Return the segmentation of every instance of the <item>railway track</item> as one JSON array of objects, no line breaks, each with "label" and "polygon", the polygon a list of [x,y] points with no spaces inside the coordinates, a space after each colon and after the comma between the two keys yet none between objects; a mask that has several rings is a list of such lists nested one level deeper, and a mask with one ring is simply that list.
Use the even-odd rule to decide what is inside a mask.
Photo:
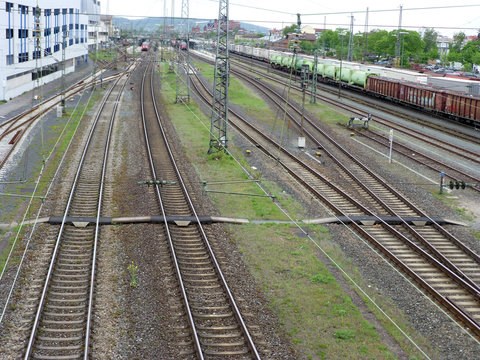
[{"label": "railway track", "polygon": [[[0,124],[0,171],[25,134],[27,134],[29,129],[34,123],[60,103],[62,98],[62,93],[53,96],[45,100],[31,108],[5,121]],[[68,98],[81,92],[89,87],[98,85],[103,82],[107,83],[116,79],[118,74],[105,77],[102,81],[100,80],[101,72],[88,76],[66,89],[64,98]]]},{"label": "railway track", "polygon": [[[60,227],[56,230],[50,232],[43,250],[45,269],[43,281],[39,278],[32,290],[38,290],[38,295],[31,293],[29,309],[25,313],[24,330],[28,335],[24,355],[24,359],[46,359],[89,358],[89,346],[94,296],[96,254],[100,230],[98,222],[101,214],[104,189],[104,179],[107,169],[111,131],[120,97],[130,75],[126,72],[116,80],[105,97],[96,116],[92,126],[78,166]],[[84,227],[80,220],[74,225],[66,225],[66,217],[94,217],[98,220],[96,226]]]},{"label": "railway track", "polygon": [[[352,103],[347,104],[334,98],[338,94],[330,86],[320,84],[322,92],[330,93],[333,96],[327,96],[317,93],[315,97],[323,102],[344,110],[349,113],[361,117],[365,116],[365,109],[351,104],[358,103],[375,110],[374,117],[374,124],[381,125],[384,132],[393,129],[398,132],[409,137],[426,144],[425,146],[436,148],[454,155],[460,159],[466,160],[473,164],[478,165],[478,152],[477,147],[480,143],[478,137],[471,136],[444,128],[439,128],[433,124],[413,118],[398,111],[381,106],[377,103],[372,103],[359,97],[344,92],[342,97],[349,99]],[[236,63],[240,68],[274,82],[282,86],[286,86],[285,80],[285,73],[271,69],[265,65],[264,67],[269,71],[273,70],[274,73],[279,75],[281,78],[276,77],[271,74],[256,70],[243,63]],[[454,145],[444,134],[465,140],[462,146]],[[402,119],[405,123],[396,122],[389,119],[382,114],[389,114]],[[440,133],[436,136],[429,135],[423,128],[431,128]],[[301,87],[293,83],[292,88],[301,91]],[[406,125],[413,122],[416,123],[422,127]],[[413,151],[417,153],[422,153],[424,152],[417,148]],[[407,146],[414,149],[405,142],[402,146]],[[310,95],[310,90],[307,89],[306,93]]]},{"label": "railway track", "polygon": [[[439,131],[475,144],[479,144],[480,140],[478,136],[473,136],[469,134],[445,127],[440,126],[402,112],[393,109],[388,106],[383,106],[378,102],[373,102],[363,96],[344,89],[348,92],[342,92],[342,97],[376,110],[380,110],[382,113],[389,114],[402,119],[410,123],[416,123],[422,127],[431,128]],[[264,62],[252,59],[258,67],[262,68],[268,72],[266,73],[255,69],[245,63],[245,57],[237,55],[233,55],[238,61],[236,64],[246,70],[266,77],[273,81],[284,85],[284,79],[287,78],[285,73],[276,69],[272,69],[270,65]],[[321,91],[328,93],[335,97],[338,95],[338,88],[334,88],[325,84],[319,83],[318,86],[321,87]],[[400,126],[400,124],[391,121],[385,117],[376,114],[375,119],[381,123],[390,127]],[[345,104],[330,97],[327,97],[317,93],[317,99],[330,103],[331,101],[341,108],[345,107]],[[366,111],[355,107],[350,110],[358,115],[364,115]],[[422,136],[424,132],[419,132],[410,126],[407,128],[408,132],[414,132]],[[301,92],[301,85],[294,85],[292,86]],[[280,79],[271,75],[271,74],[279,75]]]},{"label": "railway track", "polygon": [[[323,134],[324,139],[315,141],[328,151],[328,156],[337,163],[339,175],[347,180],[348,191],[339,187],[332,178],[322,175],[325,169],[316,169],[282,147],[278,141],[274,141],[271,134],[265,136],[265,130],[257,128],[245,120],[238,114],[230,110],[230,119],[229,123],[266,154],[277,161],[298,181],[323,202],[338,216],[368,216],[370,220],[358,223],[352,220],[352,227],[362,236],[368,240],[392,262],[401,269],[461,322],[463,326],[477,336],[480,336],[480,298],[479,257],[392,188],[357,160],[353,158],[331,139],[327,134]],[[198,80],[193,83],[197,92],[206,103],[212,100],[202,82]],[[429,219],[433,225],[428,225],[424,222],[416,226],[412,226],[404,219],[408,216]],[[400,225],[390,225],[384,219],[385,215],[392,216],[400,220]],[[320,133],[321,129],[305,128],[306,136],[316,139],[309,131]],[[336,147],[335,155],[326,149],[331,146]],[[293,115],[289,115],[293,121],[298,122]],[[343,157],[340,161],[336,156]]]},{"label": "railway track", "polygon": [[[178,352],[186,357],[207,358],[227,358],[231,359],[250,358],[259,359],[261,351],[257,350],[254,338],[249,329],[252,325],[248,326],[242,315],[224,276],[207,237],[173,156],[157,107],[153,83],[153,68],[151,64],[146,68],[142,84],[141,102],[144,130],[152,177],[160,183],[154,186],[161,214],[166,218],[162,228],[170,248],[173,272],[178,280],[178,288],[175,292],[181,297],[183,305],[177,330],[178,343],[177,341]],[[170,225],[166,220],[168,216],[186,217],[195,219],[197,223],[189,226]]]},{"label": "railway track", "polygon": [[[400,124],[394,124],[394,129],[425,143],[429,147],[435,146],[446,153],[454,154],[460,159],[466,162],[462,169],[458,164],[454,164],[448,163],[446,159],[431,155],[409,144],[395,140],[395,145],[393,150],[413,161],[422,165],[439,174],[444,171],[447,178],[457,181],[473,182],[474,185],[470,187],[476,193],[480,192],[480,177],[476,176],[474,168],[480,166],[480,159],[475,151],[470,150],[466,147],[461,147],[453,145],[448,141],[430,137],[426,134],[416,131]],[[270,90],[268,95],[264,89],[268,86],[264,83],[260,89],[256,84],[260,82],[258,78],[254,81],[249,74],[251,69],[244,65],[240,67],[249,72],[247,73],[232,68],[232,72],[259,89],[264,94],[271,99],[276,96],[279,102],[286,102],[282,97],[277,97],[278,93]],[[350,106],[327,97],[317,95],[318,98],[330,104],[361,116],[365,114],[359,110],[357,111]],[[389,146],[388,137],[379,133],[374,137],[367,132],[358,132],[363,136],[372,140],[384,146]],[[392,122],[375,116],[375,122],[379,122],[386,126],[391,126]],[[274,80],[279,84],[286,85],[274,77],[261,73],[267,80]],[[299,114],[299,109],[295,111]],[[297,90],[302,91],[298,87]]]}]

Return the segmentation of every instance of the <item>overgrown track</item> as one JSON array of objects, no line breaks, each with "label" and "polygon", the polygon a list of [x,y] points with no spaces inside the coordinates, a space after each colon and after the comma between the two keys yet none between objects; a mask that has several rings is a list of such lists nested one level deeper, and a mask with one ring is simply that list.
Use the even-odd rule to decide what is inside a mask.
[{"label": "overgrown track", "polygon": [[256,346],[223,275],[209,241],[199,220],[194,206],[173,156],[156,104],[153,83],[153,68],[151,64],[145,71],[141,94],[145,137],[152,175],[155,180],[167,182],[164,186],[156,185],[155,190],[161,213],[166,217],[170,216],[191,217],[198,223],[183,227],[180,221],[176,226],[164,222],[163,229],[171,251],[172,268],[178,280],[178,288],[174,295],[182,297],[183,307],[178,315],[179,325],[177,329],[179,355],[186,357],[228,359],[260,358]]},{"label": "overgrown track", "polygon": [[[90,333],[94,295],[96,253],[99,234],[99,219],[101,214],[105,175],[107,168],[111,132],[119,100],[130,75],[125,73],[112,86],[100,107],[90,131],[72,186],[61,225],[56,236],[52,236],[47,240],[48,252],[52,253],[45,279],[30,326],[30,334],[24,358],[47,359],[88,358]],[[97,217],[97,225],[90,227],[66,225],[66,216],[77,217]]]},{"label": "overgrown track", "polygon": [[[344,190],[333,180],[322,175],[322,169],[318,170],[291,153],[278,142],[272,139],[272,134],[265,135],[265,129],[259,129],[249,123],[234,111],[230,111],[229,123],[252,142],[256,146],[279,163],[296,179],[323,202],[338,216],[369,216],[372,220],[359,223],[352,221],[352,227],[363,237],[368,240],[375,246],[393,263],[411,277],[428,293],[453,314],[475,335],[480,336],[480,289],[479,285],[480,258],[455,238],[348,153],[325,133],[308,122],[304,129],[307,136],[324,148],[330,158],[338,165],[339,178],[344,178],[348,184]],[[211,96],[202,82],[197,79],[193,84],[197,92],[207,103],[211,101]],[[426,218],[434,225],[429,225],[424,221],[413,227],[404,219],[409,216]],[[383,219],[385,215],[394,217],[400,221],[400,225],[391,226]],[[320,140],[314,140],[320,133],[324,137]],[[291,119],[299,125],[297,120],[292,114]],[[327,148],[335,148],[335,154]]]}]

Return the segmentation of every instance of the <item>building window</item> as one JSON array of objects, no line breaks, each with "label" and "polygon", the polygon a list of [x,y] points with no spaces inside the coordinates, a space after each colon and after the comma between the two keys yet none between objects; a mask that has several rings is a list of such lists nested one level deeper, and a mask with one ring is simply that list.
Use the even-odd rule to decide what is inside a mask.
[{"label": "building window", "polygon": [[21,12],[21,14],[28,14],[28,6],[20,5],[19,4],[19,8]]},{"label": "building window", "polygon": [[14,34],[14,29],[10,28],[7,28],[6,31],[6,39],[10,39],[13,38]]},{"label": "building window", "polygon": [[55,27],[54,28],[54,32],[55,34],[59,33],[59,27],[57,26]]},{"label": "building window", "polygon": [[18,56],[19,63],[25,62],[29,60],[28,57],[28,52],[23,52],[25,53],[19,53]]},{"label": "building window", "polygon": [[18,29],[18,37],[21,38],[28,38],[28,30],[26,29]]},{"label": "building window", "polygon": [[54,52],[58,52],[60,48],[60,46],[61,45],[57,44],[55,45],[54,46]]},{"label": "building window", "polygon": [[60,11],[60,9],[54,9],[54,15],[59,15]]},{"label": "building window", "polygon": [[10,55],[6,55],[6,63],[7,65],[11,65],[14,64],[14,55],[12,54]]},{"label": "building window", "polygon": [[69,29],[72,30],[73,30],[73,24],[69,24]]},{"label": "building window", "polygon": [[62,10],[62,14],[65,14],[63,15],[67,14],[67,9],[65,8],[63,9]]},{"label": "building window", "polygon": [[73,14],[73,8],[70,8],[69,11],[70,14]]},{"label": "building window", "polygon": [[12,11],[13,7],[13,3],[7,2],[6,3],[6,12],[10,12],[9,13]]},{"label": "building window", "polygon": [[38,51],[34,51],[33,54],[33,59],[40,59],[41,57],[41,52],[39,49]]},{"label": "building window", "polygon": [[51,55],[51,47],[49,47],[45,49],[44,52],[44,56],[48,56]]}]

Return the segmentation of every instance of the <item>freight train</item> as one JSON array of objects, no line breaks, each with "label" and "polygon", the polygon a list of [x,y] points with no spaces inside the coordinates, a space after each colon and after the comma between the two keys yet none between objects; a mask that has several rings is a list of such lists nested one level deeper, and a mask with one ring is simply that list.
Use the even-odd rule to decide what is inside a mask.
[{"label": "freight train", "polygon": [[[463,123],[480,128],[480,81],[449,78],[440,78],[413,71],[385,67],[369,64],[342,61],[340,70],[340,61],[335,59],[319,59],[317,65],[317,80],[327,83],[335,83],[342,82],[342,86],[361,91],[369,95],[437,114],[442,115]],[[269,63],[274,68],[283,70],[300,72],[303,65],[307,66],[310,73],[314,70],[313,56],[301,55],[297,56],[294,63],[292,53],[282,52],[274,50],[257,48],[249,46],[231,44],[229,50],[234,53]],[[463,92],[457,92],[460,87]]]}]

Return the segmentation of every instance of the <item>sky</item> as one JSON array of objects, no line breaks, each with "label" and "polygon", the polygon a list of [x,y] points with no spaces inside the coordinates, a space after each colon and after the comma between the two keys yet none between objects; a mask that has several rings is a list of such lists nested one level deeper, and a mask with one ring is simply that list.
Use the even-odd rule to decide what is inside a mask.
[{"label": "sky", "polygon": [[[352,14],[354,18],[354,33],[365,31],[366,15],[366,9],[369,8],[368,23],[369,30],[377,28],[392,30],[397,28],[399,23],[400,7],[403,6],[402,17],[402,28],[419,31],[423,27],[435,28],[441,35],[450,36],[463,30],[467,35],[477,35],[480,28],[480,0],[461,0],[457,3],[450,0],[403,0],[399,1],[383,0],[382,2],[370,0],[347,0],[327,2],[323,0],[229,0],[229,19],[241,21],[271,28],[280,28],[297,22],[297,13],[301,14],[302,25],[310,25],[317,28],[323,28],[325,21],[327,29],[344,28],[349,29]],[[107,13],[107,4],[109,14],[130,17],[163,16],[165,1],[167,6],[167,16],[171,17],[172,0],[137,0],[133,2],[134,7],[131,0],[101,0],[102,13]],[[213,19],[218,18],[218,0],[189,0],[189,17]],[[177,18],[181,16],[181,0],[174,0],[174,13]],[[294,3],[295,7],[290,6]]]}]

